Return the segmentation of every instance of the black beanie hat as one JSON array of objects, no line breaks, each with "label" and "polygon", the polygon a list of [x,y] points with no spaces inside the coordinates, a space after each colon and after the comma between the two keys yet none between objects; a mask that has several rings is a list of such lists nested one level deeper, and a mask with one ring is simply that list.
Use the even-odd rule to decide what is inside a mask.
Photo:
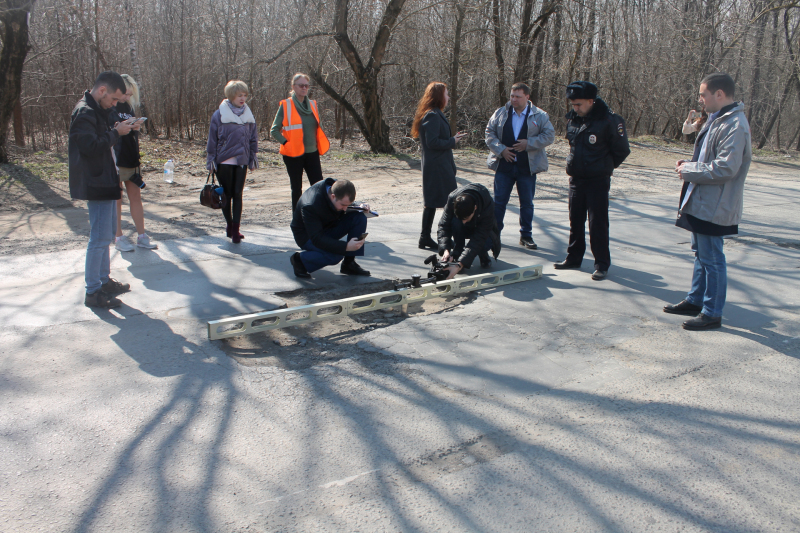
[{"label": "black beanie hat", "polygon": [[596,85],[587,81],[576,81],[568,84],[566,91],[566,98],[571,100],[578,99],[591,99],[593,100],[597,98],[598,89]]}]

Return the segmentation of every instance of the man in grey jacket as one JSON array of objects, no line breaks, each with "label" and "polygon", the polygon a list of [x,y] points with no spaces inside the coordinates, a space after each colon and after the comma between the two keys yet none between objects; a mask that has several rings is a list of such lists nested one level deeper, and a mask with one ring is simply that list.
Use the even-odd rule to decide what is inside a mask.
[{"label": "man in grey jacket", "polygon": [[503,220],[512,189],[516,183],[520,204],[520,245],[533,250],[538,248],[532,237],[533,200],[537,174],[548,170],[548,162],[545,147],[553,143],[555,136],[554,129],[546,112],[529,102],[530,90],[525,83],[515,83],[512,88],[509,103],[495,111],[488,123],[485,132],[485,141],[490,151],[487,163],[490,169],[495,170],[494,189],[495,218],[500,232],[504,228]]},{"label": "man in grey jacket", "polygon": [[698,134],[692,161],[679,160],[676,164],[676,171],[684,182],[676,225],[692,232],[691,242],[695,257],[692,284],[688,296],[678,304],[664,306],[664,312],[695,317],[683,323],[683,329],[696,330],[719,328],[726,297],[727,277],[725,256],[723,252],[723,236],[737,234],[742,215],[744,182],[752,159],[751,135],[749,124],[745,116],[743,103],[734,101],[735,83],[729,75],[720,72],[706,76],[700,83],[699,102],[709,114],[707,123]]}]

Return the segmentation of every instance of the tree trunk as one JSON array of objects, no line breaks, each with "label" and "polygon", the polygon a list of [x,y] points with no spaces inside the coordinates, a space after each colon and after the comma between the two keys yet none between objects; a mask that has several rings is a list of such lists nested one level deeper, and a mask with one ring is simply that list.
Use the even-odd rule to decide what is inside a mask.
[{"label": "tree trunk", "polygon": [[560,67],[561,47],[562,10],[563,9],[559,6],[555,13],[555,18],[552,32],[553,34],[552,57],[551,67],[553,72],[553,84],[551,87],[551,98],[554,100],[560,100],[559,96],[564,94],[559,85],[558,68]]},{"label": "tree trunk", "polygon": [[350,102],[327,83],[324,75],[317,68],[312,68],[309,73],[326,94],[345,107],[355,120],[373,152],[380,153],[394,153],[389,137],[389,127],[384,120],[381,107],[378,79],[390,37],[406,0],[390,0],[387,5],[374,40],[369,59],[366,66],[362,61],[358,51],[349,36],[347,28],[348,8],[348,0],[336,0],[333,24],[333,37],[351,68],[355,78],[357,88],[360,94],[364,112],[362,117]]},{"label": "tree trunk", "polygon": [[458,123],[458,107],[459,95],[458,88],[460,59],[461,37],[464,19],[466,14],[466,9],[456,1],[455,5],[456,11],[456,25],[454,35],[453,55],[452,60],[450,78],[450,88],[449,92],[450,100],[450,115],[449,119],[451,130],[451,135],[455,135],[458,130],[457,121]]},{"label": "tree trunk", "polygon": [[[790,77],[785,86],[779,104],[765,125],[758,140],[757,139],[759,149],[763,148],[779,115],[783,109],[793,86],[798,86],[800,91],[800,70],[797,65],[797,58],[792,44],[792,40],[789,29],[788,8],[784,16],[784,26],[786,43],[790,56],[790,62],[792,66]],[[755,135],[753,133],[753,141],[756,142]]]},{"label": "tree trunk", "polygon": [[132,72],[135,79],[139,87],[139,104],[141,115],[149,119],[145,122],[142,129],[149,135],[157,137],[158,133],[154,116],[148,116],[145,101],[145,94],[138,57],[138,49],[136,36],[134,27],[131,2],[126,0],[124,7],[126,13],[129,32],[129,48]]},{"label": "tree trunk", "polygon": [[560,4],[561,0],[544,0],[541,7],[539,16],[532,23],[530,20],[533,0],[525,0],[523,15],[520,32],[520,45],[514,72],[514,81],[517,82],[521,81],[530,82],[532,75],[531,58],[533,47],[537,40],[542,36],[543,30],[548,21],[549,17],[553,14]]},{"label": "tree trunk", "polygon": [[506,103],[508,95],[506,94],[505,79],[505,66],[502,48],[500,13],[500,0],[492,0],[492,19],[494,39],[494,50],[497,69],[496,81],[498,92],[498,106],[501,107]]},{"label": "tree trunk", "polygon": [[28,18],[33,1],[19,0],[5,0],[0,3],[0,19],[3,31],[2,40],[2,50],[0,54],[0,162],[8,163],[7,143],[8,137],[8,127],[14,113],[14,108],[18,104],[21,91],[22,72],[26,56],[29,50],[29,33]]},{"label": "tree trunk", "polygon": [[594,45],[596,26],[596,0],[593,0],[589,8],[589,16],[588,31],[586,60],[583,78],[585,80],[593,80],[592,72],[594,52]]},{"label": "tree trunk", "polygon": [[[754,63],[749,102],[747,117],[751,128],[753,141],[758,142],[762,145],[766,140],[762,139],[764,130],[762,121],[763,115],[764,99],[763,94],[765,89],[761,83],[761,60],[756,60]],[[764,40],[766,24],[766,17],[762,15],[756,28],[756,37],[755,50],[762,50],[762,45]],[[755,3],[754,9],[754,13],[757,14],[761,12],[763,8],[763,1]]]},{"label": "tree trunk", "polygon": [[15,143],[18,147],[24,148],[25,144],[23,123],[22,110],[21,104],[19,98],[18,98],[14,108],[13,116],[13,120]]}]

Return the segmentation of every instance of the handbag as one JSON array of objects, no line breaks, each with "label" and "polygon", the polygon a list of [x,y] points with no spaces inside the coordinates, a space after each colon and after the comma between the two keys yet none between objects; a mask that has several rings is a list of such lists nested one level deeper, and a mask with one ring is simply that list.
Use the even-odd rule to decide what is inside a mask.
[{"label": "handbag", "polygon": [[226,202],[226,197],[224,192],[220,193],[216,192],[219,187],[215,180],[215,174],[213,170],[208,173],[209,174],[207,181],[200,193],[200,203],[204,206],[214,209],[220,209]]}]

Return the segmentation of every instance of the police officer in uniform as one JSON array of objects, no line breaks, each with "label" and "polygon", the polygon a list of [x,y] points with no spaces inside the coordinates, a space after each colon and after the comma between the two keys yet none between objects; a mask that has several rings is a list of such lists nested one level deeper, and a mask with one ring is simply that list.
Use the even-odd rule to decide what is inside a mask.
[{"label": "police officer in uniform", "polygon": [[586,247],[585,234],[586,217],[588,212],[591,251],[595,260],[595,270],[592,275],[593,280],[605,280],[610,265],[608,208],[611,174],[631,154],[623,118],[611,112],[607,104],[597,96],[598,88],[588,81],[576,81],[568,85],[566,95],[573,109],[566,114],[567,124],[567,138],[570,144],[570,151],[566,163],[566,172],[570,176],[569,201],[570,234],[566,260],[553,264],[556,269],[580,269]]}]

